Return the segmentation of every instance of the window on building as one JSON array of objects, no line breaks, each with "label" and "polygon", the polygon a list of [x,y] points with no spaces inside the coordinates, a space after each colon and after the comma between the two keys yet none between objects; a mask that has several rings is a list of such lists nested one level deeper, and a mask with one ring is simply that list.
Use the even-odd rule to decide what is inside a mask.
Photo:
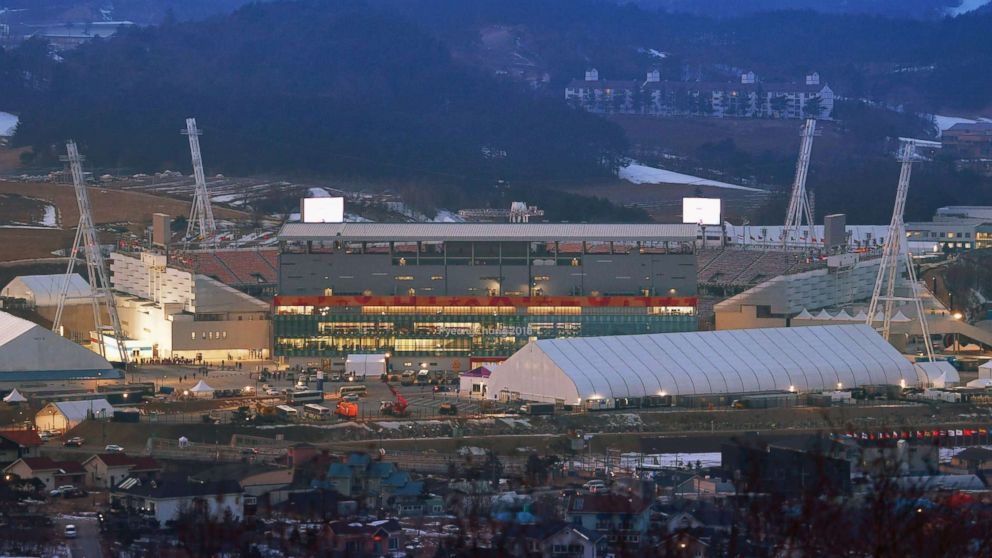
[{"label": "window on building", "polygon": [[196,332],[191,332],[191,340],[195,341],[196,339]]}]

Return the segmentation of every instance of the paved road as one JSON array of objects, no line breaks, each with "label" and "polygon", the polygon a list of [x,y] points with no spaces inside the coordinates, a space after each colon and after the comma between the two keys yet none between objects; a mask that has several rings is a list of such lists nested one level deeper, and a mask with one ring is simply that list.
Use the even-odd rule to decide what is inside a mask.
[{"label": "paved road", "polygon": [[63,534],[65,525],[71,524],[76,526],[78,535],[76,539],[67,539],[66,541],[71,551],[72,558],[102,558],[103,554],[100,539],[99,523],[95,517],[75,517],[69,518],[58,518],[57,523],[59,536]]}]

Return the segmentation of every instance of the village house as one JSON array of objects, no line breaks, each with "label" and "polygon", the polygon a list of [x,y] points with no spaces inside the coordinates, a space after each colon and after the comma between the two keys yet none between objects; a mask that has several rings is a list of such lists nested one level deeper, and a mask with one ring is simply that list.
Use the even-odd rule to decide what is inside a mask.
[{"label": "village house", "polygon": [[70,461],[55,461],[47,457],[25,457],[17,460],[3,470],[5,476],[12,475],[22,479],[36,478],[43,483],[46,489],[50,490],[60,486],[69,485],[78,486],[82,484],[86,476],[86,471],[78,462]]},{"label": "village house", "polygon": [[343,521],[332,521],[327,526],[330,539],[330,552],[336,556],[379,556],[400,552],[405,545],[404,540],[403,530],[398,521],[393,519],[363,523]]},{"label": "village house", "polygon": [[2,430],[0,433],[0,464],[10,464],[20,458],[29,457],[35,457],[39,455],[39,449],[43,443],[36,430]]},{"label": "village house", "polygon": [[808,118],[831,119],[834,105],[834,91],[822,81],[817,71],[806,75],[802,83],[768,83],[760,81],[753,72],[744,72],[737,83],[715,82],[690,82],[661,80],[659,70],[652,69],[647,72],[645,81],[601,80],[596,69],[586,71],[585,80],[572,80],[565,89],[565,98],[568,103],[591,112],[604,113],[641,114],[655,116],[695,116],[790,119]]},{"label": "village house", "polygon": [[153,519],[161,526],[175,519],[182,513],[188,513],[217,520],[228,518],[239,521],[243,518],[243,489],[237,481],[230,479],[219,481],[196,481],[183,474],[177,474],[144,481],[134,477],[127,478],[112,489],[110,495],[112,507]]},{"label": "village house", "polygon": [[83,462],[87,475],[87,484],[92,487],[99,488],[112,488],[128,477],[133,477],[142,480],[152,479],[161,472],[162,468],[160,464],[151,457],[141,456],[131,456],[121,453],[106,453],[94,455]]}]

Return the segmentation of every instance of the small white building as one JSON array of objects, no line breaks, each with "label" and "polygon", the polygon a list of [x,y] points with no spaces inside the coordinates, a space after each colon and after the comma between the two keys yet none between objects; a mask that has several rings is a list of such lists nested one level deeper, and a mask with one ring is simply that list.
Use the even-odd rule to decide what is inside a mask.
[{"label": "small white building", "polygon": [[112,418],[114,409],[106,399],[94,399],[90,400],[53,402],[47,405],[37,412],[35,419],[36,427],[40,430],[48,430],[62,432],[68,431],[87,419],[95,419],[108,420]]},{"label": "small white building", "polygon": [[131,512],[144,514],[155,519],[160,526],[184,513],[193,513],[203,515],[216,520],[222,520],[227,516],[236,521],[243,519],[243,489],[237,480],[231,479],[216,481],[198,481],[183,475],[172,475],[153,480],[144,481],[130,476],[111,490],[111,502]]}]

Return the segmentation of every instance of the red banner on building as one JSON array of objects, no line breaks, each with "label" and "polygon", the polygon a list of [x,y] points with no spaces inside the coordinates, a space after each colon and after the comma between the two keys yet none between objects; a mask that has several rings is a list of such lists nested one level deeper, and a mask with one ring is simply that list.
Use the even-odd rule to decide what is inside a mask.
[{"label": "red banner on building", "polygon": [[493,307],[683,307],[696,307],[698,297],[598,296],[549,296],[527,297],[489,296],[387,296],[344,295],[346,296],[276,296],[273,303],[275,307],[288,306],[345,307],[380,306],[410,306]]}]

